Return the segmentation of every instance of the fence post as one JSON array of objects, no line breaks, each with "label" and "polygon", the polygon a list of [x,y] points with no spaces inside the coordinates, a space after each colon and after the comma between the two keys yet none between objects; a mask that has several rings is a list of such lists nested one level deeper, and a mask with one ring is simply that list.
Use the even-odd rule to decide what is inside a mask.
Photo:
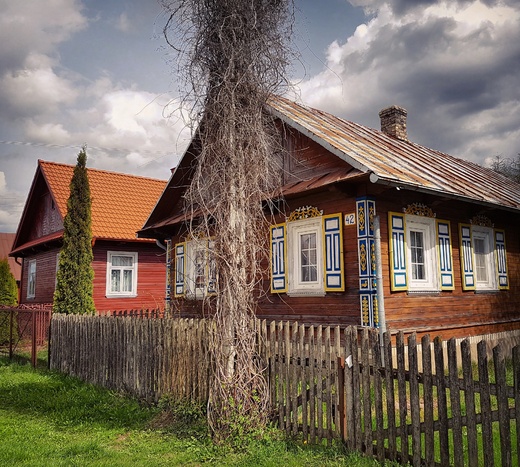
[{"label": "fence post", "polygon": [[32,334],[31,357],[31,361],[33,368],[36,368],[37,360],[36,356],[37,352],[37,347],[36,343],[37,339],[37,329],[36,310],[32,310]]},{"label": "fence post", "polygon": [[345,358],[341,356],[337,358],[338,378],[338,386],[339,404],[338,411],[339,409],[338,419],[340,430],[341,438],[343,442],[346,441],[346,421],[345,380]]},{"label": "fence post", "polygon": [[10,307],[9,311],[10,315],[10,321],[9,342],[9,360],[11,361],[13,358],[13,331],[14,313],[14,309]]}]

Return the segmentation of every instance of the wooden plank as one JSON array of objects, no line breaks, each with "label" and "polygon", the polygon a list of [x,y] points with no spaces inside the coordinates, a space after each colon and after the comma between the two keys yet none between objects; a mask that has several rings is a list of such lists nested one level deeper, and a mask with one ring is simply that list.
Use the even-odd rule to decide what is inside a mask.
[{"label": "wooden plank", "polygon": [[513,383],[515,398],[514,402],[516,418],[515,422],[516,424],[516,452],[517,458],[516,460],[517,464],[520,464],[520,345],[518,345],[513,348],[512,356],[513,364]]},{"label": "wooden plank", "polygon": [[449,451],[448,413],[446,387],[444,354],[442,340],[440,337],[435,337],[434,342],[435,368],[435,378],[437,389],[437,408],[439,424],[439,441],[440,461],[441,465],[449,465],[450,456]]},{"label": "wooden plank", "polygon": [[397,453],[396,442],[397,436],[396,417],[395,413],[396,409],[395,402],[395,394],[393,374],[393,353],[392,349],[391,336],[390,332],[385,332],[383,336],[384,346],[385,385],[386,405],[388,432],[388,456],[389,460],[397,460]]},{"label": "wooden plank", "polygon": [[[359,369],[357,355],[357,342],[354,343],[354,339],[358,336],[354,334],[354,328],[351,326],[345,330],[345,352],[346,360],[345,377],[346,417],[346,446],[349,451],[360,450],[361,444],[357,435],[360,424],[360,417],[359,412],[360,400],[358,388]],[[356,354],[354,356],[354,345]]]},{"label": "wooden plank", "polygon": [[478,455],[476,418],[475,395],[475,391],[472,370],[472,360],[470,344],[468,339],[466,339],[460,343],[462,366],[463,371],[466,419],[466,434],[468,450],[468,464],[470,467],[479,465]]},{"label": "wooden plank", "polygon": [[497,393],[498,417],[499,423],[501,458],[502,466],[504,467],[508,467],[512,465],[511,443],[510,432],[509,403],[507,393],[506,370],[505,360],[502,349],[500,344],[493,349],[493,355]]},{"label": "wooden plank", "polygon": [[309,433],[310,437],[309,442],[315,445],[316,441],[316,389],[316,353],[315,332],[315,328],[311,325],[309,328],[309,400],[309,420],[310,428]]},{"label": "wooden plank", "polygon": [[413,465],[420,465],[421,461],[421,433],[420,426],[421,422],[419,384],[418,355],[417,349],[416,334],[414,333],[408,337],[408,350],[409,372],[410,402],[410,406],[412,433],[412,453]]},{"label": "wooden plank", "polygon": [[285,387],[286,381],[283,360],[285,357],[284,340],[283,333],[285,328],[283,322],[279,321],[278,326],[277,340],[278,344],[277,353],[277,366],[278,388],[278,426],[280,430],[284,431],[285,403]]},{"label": "wooden plank", "polygon": [[332,418],[333,402],[332,398],[333,384],[332,376],[333,378],[332,361],[331,332],[330,326],[325,328],[325,344],[324,348],[325,370],[325,386],[324,399],[326,410],[325,419],[326,417],[326,425],[325,436],[328,440],[328,444],[331,445],[333,437]]},{"label": "wooden plank", "polygon": [[362,331],[361,352],[361,377],[363,400],[363,413],[364,445],[364,451],[369,455],[373,455],[372,423],[372,413],[371,392],[372,392],[370,371],[371,367],[370,356],[370,349],[369,332],[367,327],[364,327]]},{"label": "wooden plank", "polygon": [[434,431],[434,417],[432,363],[430,336],[426,335],[421,339],[422,359],[423,381],[424,418],[424,461],[426,465],[433,465],[434,463],[435,446]]},{"label": "wooden plank", "polygon": [[482,340],[477,345],[477,360],[479,377],[480,397],[481,418],[482,430],[482,444],[484,465],[490,467],[494,467],[494,451],[492,425],[490,393],[490,386],[488,366],[487,346],[486,341]]},{"label": "wooden plank", "polygon": [[299,347],[300,369],[299,379],[301,386],[301,402],[302,412],[301,416],[302,420],[302,437],[304,442],[308,442],[309,425],[308,418],[308,379],[307,371],[308,367],[307,362],[306,339],[306,330],[305,325],[301,324],[299,328]]},{"label": "wooden plank", "polygon": [[299,390],[298,385],[299,382],[298,377],[298,359],[299,355],[297,346],[299,341],[298,338],[298,323],[294,322],[292,326],[291,333],[290,366],[290,392],[291,394],[290,399],[291,403],[290,407],[291,413],[291,419],[290,417],[292,435],[295,436],[298,434],[298,414],[299,410],[298,403],[298,394]]},{"label": "wooden plank", "polygon": [[335,407],[334,413],[336,418],[333,420],[334,426],[334,437],[342,440],[341,433],[341,429],[340,425],[344,422],[339,420],[339,413],[340,393],[338,388],[339,386],[339,374],[342,370],[338,367],[339,357],[343,355],[341,347],[341,330],[339,326],[335,326],[334,331],[334,357],[333,361],[335,370],[334,375],[333,383],[335,388],[333,404]]},{"label": "wooden plank", "polygon": [[452,428],[453,444],[454,448],[453,455],[455,465],[464,465],[464,454],[462,432],[461,410],[460,399],[460,395],[456,349],[456,340],[453,338],[448,341],[448,358],[449,378],[450,398],[452,417]]},{"label": "wooden plank", "polygon": [[400,448],[401,462],[405,463],[409,461],[409,448],[407,422],[408,404],[406,385],[405,348],[404,335],[401,330],[396,336],[397,371],[398,381],[399,422],[399,432],[401,444]]},{"label": "wooden plank", "polygon": [[371,332],[372,350],[373,359],[372,364],[373,369],[375,417],[376,423],[376,454],[378,461],[382,463],[385,459],[384,440],[383,403],[383,389],[381,369],[382,369],[381,346],[379,334],[375,332]]},{"label": "wooden plank", "polygon": [[323,362],[324,358],[323,351],[323,329],[321,325],[317,329],[317,336],[316,340],[317,346],[317,358],[316,381],[316,393],[317,415],[317,431],[318,443],[324,438],[323,413]]}]

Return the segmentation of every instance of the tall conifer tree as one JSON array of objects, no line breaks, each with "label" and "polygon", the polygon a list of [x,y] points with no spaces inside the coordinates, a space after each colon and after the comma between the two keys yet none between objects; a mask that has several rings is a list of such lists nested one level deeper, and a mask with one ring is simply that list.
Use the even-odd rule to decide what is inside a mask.
[{"label": "tall conifer tree", "polygon": [[89,183],[86,166],[87,154],[84,146],[78,155],[77,162],[70,185],[70,195],[67,205],[67,213],[64,220],[63,246],[59,258],[59,265],[57,275],[57,283],[54,298],[53,312],[69,314],[95,314],[95,308],[93,298],[93,282],[94,274],[92,266],[93,255],[92,250],[91,209],[91,200]]},{"label": "tall conifer tree", "polygon": [[7,258],[0,260],[0,305],[16,306],[18,302],[18,290],[15,278],[10,270]]}]

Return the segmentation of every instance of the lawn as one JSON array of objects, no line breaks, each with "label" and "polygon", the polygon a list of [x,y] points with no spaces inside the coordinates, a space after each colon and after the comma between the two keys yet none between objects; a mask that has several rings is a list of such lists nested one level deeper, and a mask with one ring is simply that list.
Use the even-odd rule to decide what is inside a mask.
[{"label": "lawn", "polygon": [[247,448],[237,452],[222,446],[215,446],[208,437],[202,412],[178,405],[173,411],[172,404],[163,404],[158,407],[146,406],[116,393],[83,383],[75,379],[41,369],[35,370],[28,364],[11,363],[0,356],[0,465],[17,466],[166,466],[179,465],[188,466],[211,465],[234,466],[330,466],[343,465],[364,467],[381,465],[373,460],[347,453],[336,447],[313,447],[284,439],[274,430],[260,440],[248,442]]}]

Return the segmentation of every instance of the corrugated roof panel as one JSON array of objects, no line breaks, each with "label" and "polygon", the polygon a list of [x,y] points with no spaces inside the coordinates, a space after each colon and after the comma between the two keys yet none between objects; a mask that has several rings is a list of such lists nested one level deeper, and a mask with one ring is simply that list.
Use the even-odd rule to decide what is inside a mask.
[{"label": "corrugated roof panel", "polygon": [[379,131],[336,117],[322,111],[302,106],[284,98],[274,96],[270,102],[272,109],[289,125],[301,130],[320,144],[331,147],[333,152],[362,171],[372,172],[382,181],[414,187],[448,195],[470,199],[520,210],[520,189],[518,184],[493,171],[466,160],[433,150],[412,142],[399,140]]}]

